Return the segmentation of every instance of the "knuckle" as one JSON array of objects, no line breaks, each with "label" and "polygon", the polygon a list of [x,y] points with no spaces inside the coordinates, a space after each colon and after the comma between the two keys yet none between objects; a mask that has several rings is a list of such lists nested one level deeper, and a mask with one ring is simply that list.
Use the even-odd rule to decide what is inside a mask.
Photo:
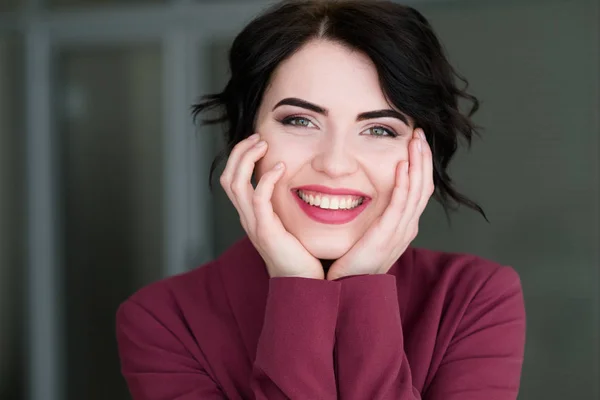
[{"label": "knuckle", "polygon": [[273,187],[270,176],[269,176],[267,172],[266,174],[262,176],[256,188],[255,195],[262,199],[269,197]]},{"label": "knuckle", "polygon": [[413,229],[412,235],[411,235],[413,240],[414,239],[417,237],[419,230],[418,226],[415,226]]},{"label": "knuckle", "polygon": [[239,142],[233,146],[232,151],[231,149],[230,155],[233,154],[240,152],[240,148],[241,150],[244,146],[245,141],[241,141]]},{"label": "knuckle", "polygon": [[238,182],[234,182],[230,187],[233,194],[237,196],[241,195],[241,194],[243,191],[243,186],[242,184]]},{"label": "knuckle", "polygon": [[428,184],[427,188],[427,192],[430,196],[434,193],[435,189],[435,186],[431,183],[429,184]]},{"label": "knuckle", "polygon": [[255,208],[260,207],[263,203],[263,198],[260,192],[256,191],[252,198],[252,203]]},{"label": "knuckle", "polygon": [[225,174],[221,175],[219,181],[222,187],[225,188],[229,186],[230,184],[229,179]]},{"label": "knuckle", "polygon": [[261,190],[265,190],[269,188],[272,184],[273,179],[274,175],[272,171],[266,171],[262,176],[259,182],[260,186],[261,186]]}]

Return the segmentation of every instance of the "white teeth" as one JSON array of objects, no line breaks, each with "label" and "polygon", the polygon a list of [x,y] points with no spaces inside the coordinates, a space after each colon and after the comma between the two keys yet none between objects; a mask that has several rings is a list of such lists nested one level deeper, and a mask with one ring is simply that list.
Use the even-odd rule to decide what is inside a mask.
[{"label": "white teeth", "polygon": [[363,197],[356,198],[355,196],[332,196],[316,194],[307,194],[299,190],[297,194],[302,200],[311,205],[325,209],[337,210],[340,209],[346,210],[354,208],[363,203]]},{"label": "white teeth", "polygon": [[333,197],[330,201],[330,207],[328,208],[335,210],[339,209],[339,199],[335,197]]}]

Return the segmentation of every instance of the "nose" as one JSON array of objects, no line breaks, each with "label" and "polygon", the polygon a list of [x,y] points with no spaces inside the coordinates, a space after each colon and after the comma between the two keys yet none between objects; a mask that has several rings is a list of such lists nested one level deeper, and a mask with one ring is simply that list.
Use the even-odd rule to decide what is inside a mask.
[{"label": "nose", "polygon": [[341,136],[324,138],[315,156],[312,161],[312,166],[314,170],[325,174],[332,178],[337,178],[352,174],[358,170],[358,163],[353,154],[348,143],[345,142],[343,135],[339,135]]}]

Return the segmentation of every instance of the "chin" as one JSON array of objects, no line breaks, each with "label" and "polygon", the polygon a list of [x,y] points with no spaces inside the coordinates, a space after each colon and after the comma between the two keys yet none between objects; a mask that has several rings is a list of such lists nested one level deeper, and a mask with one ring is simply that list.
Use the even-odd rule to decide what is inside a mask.
[{"label": "chin", "polygon": [[348,238],[340,238],[338,237],[334,238],[330,237],[328,238],[320,237],[317,235],[310,235],[306,234],[304,235],[299,235],[298,239],[308,252],[316,258],[326,260],[336,260],[342,256],[351,248],[355,241],[348,240]]}]

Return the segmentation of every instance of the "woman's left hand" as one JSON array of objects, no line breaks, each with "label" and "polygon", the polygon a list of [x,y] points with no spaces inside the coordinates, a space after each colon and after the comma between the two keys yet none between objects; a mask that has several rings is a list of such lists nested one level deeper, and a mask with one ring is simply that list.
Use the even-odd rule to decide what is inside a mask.
[{"label": "woman's left hand", "polygon": [[345,254],[331,265],[327,275],[327,280],[334,280],[347,276],[369,274],[385,274],[393,264],[404,252],[417,235],[419,220],[434,190],[432,154],[422,129],[416,128],[413,134],[413,138],[409,144],[409,161],[402,161],[397,165],[395,184],[391,197],[390,203],[381,216],[375,220],[362,238]]}]

